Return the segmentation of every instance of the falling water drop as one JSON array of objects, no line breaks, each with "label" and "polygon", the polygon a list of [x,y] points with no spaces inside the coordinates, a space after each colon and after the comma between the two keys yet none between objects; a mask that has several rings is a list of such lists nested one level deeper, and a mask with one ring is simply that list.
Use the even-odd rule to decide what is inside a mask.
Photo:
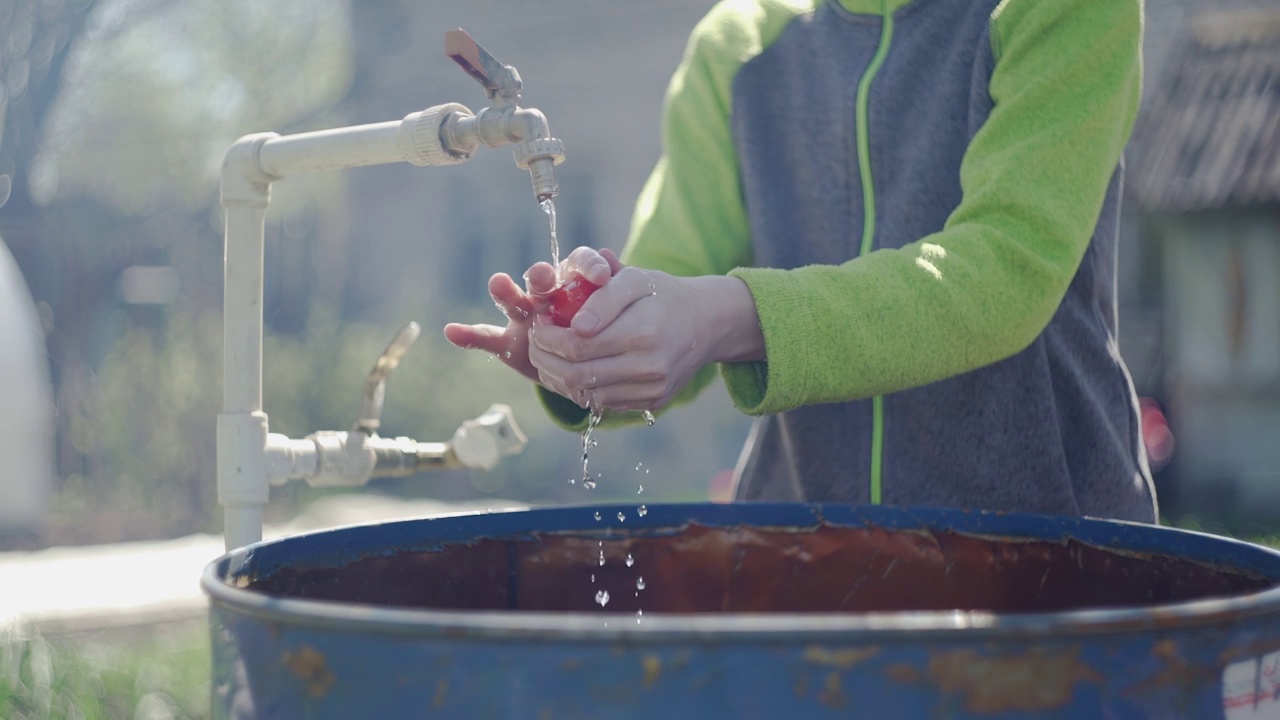
[{"label": "falling water drop", "polygon": [[652,412],[648,410],[643,410],[642,415],[647,425],[651,427],[655,424],[656,420]]},{"label": "falling water drop", "polygon": [[601,515],[599,511],[594,512],[594,518],[597,522],[601,520]]},{"label": "falling water drop", "polygon": [[640,624],[642,620],[643,612],[642,610],[637,610],[636,615],[636,620],[637,624]]},{"label": "falling water drop", "polygon": [[632,567],[635,561],[632,555],[628,552],[625,563],[627,567]]},{"label": "falling water drop", "polygon": [[648,511],[646,505],[641,505],[637,510],[638,515],[642,517],[646,516]]},{"label": "falling water drop", "polygon": [[637,590],[645,590],[645,582],[643,577],[639,577],[636,582],[636,586]]},{"label": "falling water drop", "polygon": [[638,485],[637,494],[642,494],[644,490],[643,485]]},{"label": "falling water drop", "polygon": [[624,522],[626,518],[624,513],[620,510],[617,514],[617,515],[619,522]]},{"label": "falling water drop", "polygon": [[597,603],[603,607],[609,602],[610,597],[608,592],[604,590],[601,590],[597,592],[595,599]]}]

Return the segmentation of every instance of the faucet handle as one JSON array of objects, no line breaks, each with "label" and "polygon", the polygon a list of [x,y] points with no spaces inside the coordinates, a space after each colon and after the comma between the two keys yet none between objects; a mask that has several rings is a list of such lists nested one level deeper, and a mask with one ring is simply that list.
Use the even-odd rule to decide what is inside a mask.
[{"label": "faucet handle", "polygon": [[380,418],[384,402],[386,380],[395,369],[410,347],[420,335],[420,326],[415,322],[411,322],[400,329],[376,361],[366,381],[359,418],[355,426],[355,431],[371,435],[375,434],[380,425]]},{"label": "faucet handle", "polygon": [[503,457],[520,454],[527,445],[528,440],[516,423],[511,408],[504,404],[492,404],[486,412],[477,418],[465,422],[458,428],[450,442],[454,454],[463,466],[488,471],[496,467]]},{"label": "faucet handle", "polygon": [[522,87],[522,82],[515,68],[504,64],[476,43],[470,35],[461,29],[446,31],[445,42],[446,54],[484,86],[490,99],[497,97],[513,102],[519,98]]}]

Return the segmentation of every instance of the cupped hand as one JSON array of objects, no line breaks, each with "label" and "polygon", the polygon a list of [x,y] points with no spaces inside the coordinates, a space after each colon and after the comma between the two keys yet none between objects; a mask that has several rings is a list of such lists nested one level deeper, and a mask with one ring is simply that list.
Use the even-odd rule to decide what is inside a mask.
[{"label": "cupped hand", "polygon": [[[488,283],[489,294],[508,320],[504,328],[496,325],[448,323],[443,331],[449,342],[463,349],[474,349],[492,354],[519,373],[536,382],[540,380],[539,372],[531,363],[529,355],[529,333],[536,317],[548,311],[548,295],[556,288],[556,271],[549,263],[539,262],[530,267],[523,276],[527,287],[523,289],[508,275],[504,273],[493,274]],[[607,284],[615,267],[622,268],[616,257],[609,249],[599,252],[584,247],[574,250],[561,264],[560,277],[573,273],[580,274],[597,285]]]},{"label": "cupped hand", "polygon": [[[622,266],[612,254],[602,256],[610,266],[612,278],[588,298],[567,328],[555,326],[546,315],[535,314],[529,337],[528,357],[542,385],[584,406],[595,409],[656,410],[666,406],[703,366],[712,362],[765,361],[766,350],[754,299],[741,279],[719,275],[679,277],[662,272]],[[585,253],[579,260],[598,262]]]}]

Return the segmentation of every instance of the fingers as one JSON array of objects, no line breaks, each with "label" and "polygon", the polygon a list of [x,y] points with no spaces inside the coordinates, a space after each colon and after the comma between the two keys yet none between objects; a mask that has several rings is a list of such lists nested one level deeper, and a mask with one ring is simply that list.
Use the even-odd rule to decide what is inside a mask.
[{"label": "fingers", "polygon": [[607,261],[610,267],[612,274],[616,275],[619,272],[626,267],[612,250],[606,248],[600,251],[601,256]]},{"label": "fingers", "polygon": [[449,342],[462,349],[479,349],[497,355],[505,352],[509,343],[504,328],[491,325],[468,325],[456,323],[448,323],[444,329],[444,333]]},{"label": "fingers", "polygon": [[567,362],[578,363],[607,358],[626,352],[638,344],[623,330],[613,331],[595,338],[582,337],[570,329],[560,327],[541,316],[537,316],[529,333],[530,346]]},{"label": "fingers", "polygon": [[537,298],[549,294],[556,288],[556,271],[548,262],[538,262],[529,268],[524,275],[525,283],[529,293]]},{"label": "fingers", "polygon": [[563,275],[568,275],[576,272],[597,286],[602,286],[609,282],[613,274],[612,263],[599,252],[589,247],[581,246],[572,251],[563,263]]},{"label": "fingers", "polygon": [[578,361],[568,360],[562,356],[539,347],[535,344],[529,344],[528,355],[530,362],[541,371],[552,376],[569,388],[591,390],[619,384],[664,382],[669,374],[654,353],[631,353]]},{"label": "fingers", "polygon": [[515,282],[510,276],[504,273],[498,273],[491,277],[488,284],[488,289],[492,298],[505,315],[509,318],[516,317],[524,320],[536,311],[533,304],[528,296]]},{"label": "fingers", "polygon": [[649,383],[636,383],[618,384],[592,390],[592,398],[598,407],[625,411],[658,410],[664,407],[670,402],[673,395],[672,389],[665,382],[651,382]]},{"label": "fingers", "polygon": [[608,286],[590,296],[571,321],[570,327],[577,334],[584,337],[591,337],[603,331],[625,310],[639,300],[654,295],[655,291],[654,278],[648,272],[632,268],[624,268],[609,282]]},{"label": "fingers", "polygon": [[[530,348],[530,358],[537,369],[539,382],[545,387],[573,401],[581,407],[607,408],[617,410],[657,410],[669,403],[674,394],[674,390],[667,377],[647,381],[641,376],[628,372],[622,367],[620,358],[579,364],[566,363],[553,356],[539,355],[536,349]],[[625,377],[626,381],[614,382]]]}]

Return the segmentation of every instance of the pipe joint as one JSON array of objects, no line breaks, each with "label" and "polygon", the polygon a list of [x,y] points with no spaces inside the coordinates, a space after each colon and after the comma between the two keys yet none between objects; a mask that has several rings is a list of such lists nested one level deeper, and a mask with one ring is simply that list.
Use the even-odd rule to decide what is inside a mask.
[{"label": "pipe joint", "polygon": [[280,137],[276,132],[245,135],[232,145],[224,156],[221,173],[221,203],[223,207],[236,206],[266,208],[270,199],[270,184],[277,178],[264,170],[260,160],[261,149],[268,140]]},{"label": "pipe joint", "polygon": [[266,413],[259,411],[247,413],[223,413],[218,415],[216,424],[217,444],[218,484],[217,489],[220,505],[265,505],[269,499],[269,485],[266,452],[268,437],[268,422]]}]

